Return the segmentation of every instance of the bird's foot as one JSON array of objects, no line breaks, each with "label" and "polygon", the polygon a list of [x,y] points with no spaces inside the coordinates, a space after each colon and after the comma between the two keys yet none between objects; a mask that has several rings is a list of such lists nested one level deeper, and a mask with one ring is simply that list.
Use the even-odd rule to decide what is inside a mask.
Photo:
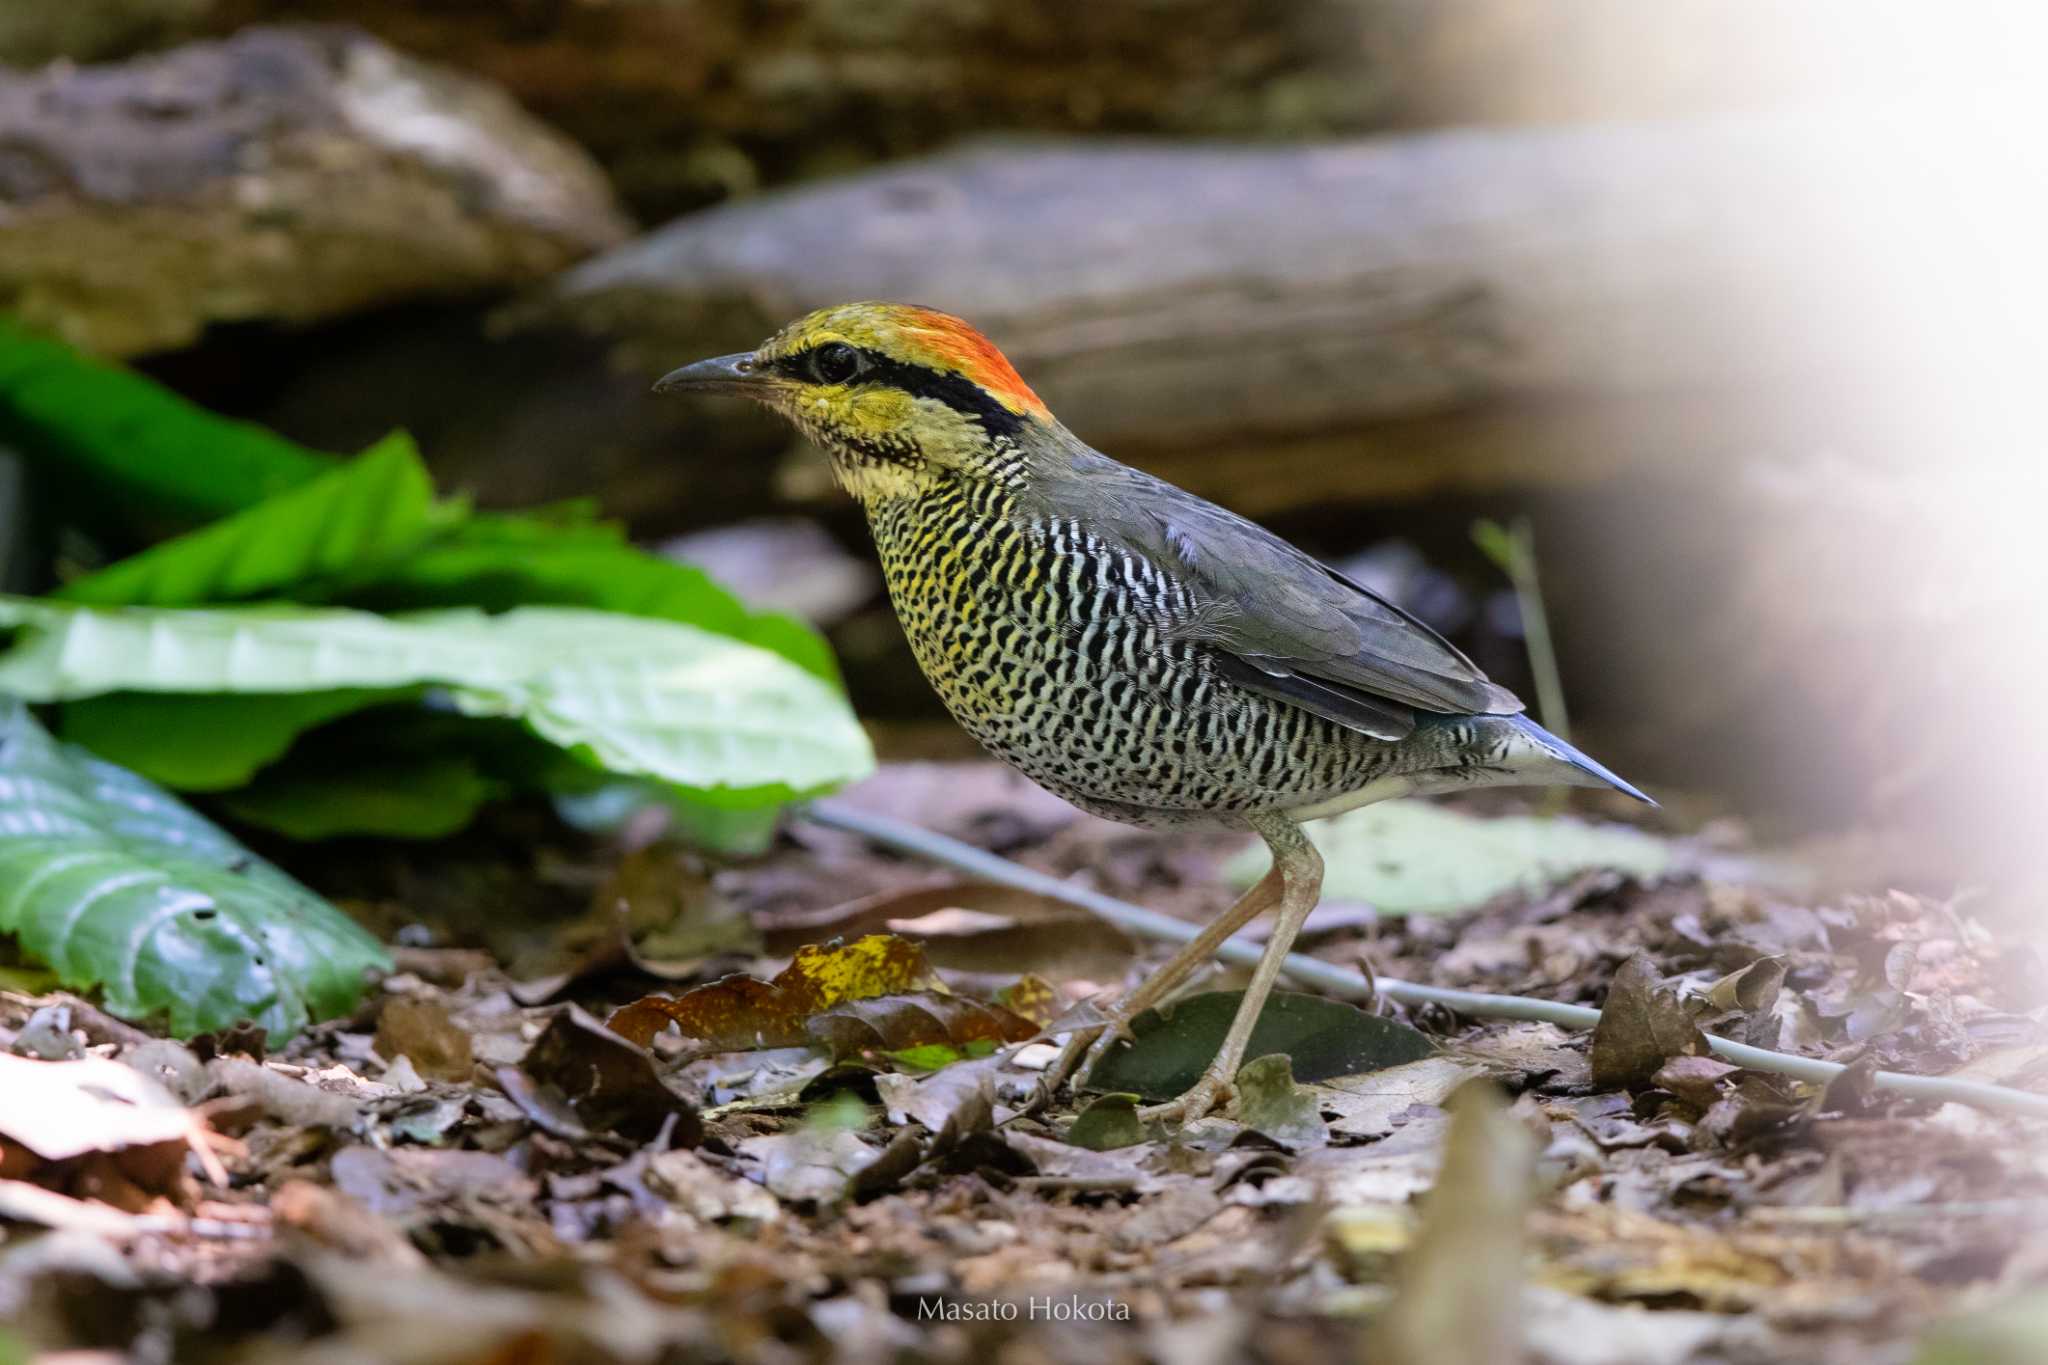
[{"label": "bird's foot", "polygon": [[1221,1070],[1212,1065],[1194,1086],[1172,1101],[1137,1109],[1137,1117],[1143,1123],[1161,1123],[1178,1127],[1201,1119],[1216,1109],[1221,1102],[1234,1097],[1234,1085]]},{"label": "bird's foot", "polygon": [[1071,1078],[1077,1083],[1089,1075],[1115,1045],[1131,1036],[1128,1029],[1129,1019],[1120,1014],[1101,1025],[1075,1030],[1059,1056],[1043,1075],[1042,1087],[1049,1094],[1057,1092],[1060,1086]]}]

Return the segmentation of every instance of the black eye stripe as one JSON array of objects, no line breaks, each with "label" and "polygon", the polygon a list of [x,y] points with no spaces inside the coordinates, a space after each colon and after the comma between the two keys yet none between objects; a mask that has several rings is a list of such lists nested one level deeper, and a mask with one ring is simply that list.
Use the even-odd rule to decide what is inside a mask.
[{"label": "black eye stripe", "polygon": [[916,397],[933,399],[979,421],[990,435],[1015,435],[1026,421],[964,375],[898,360],[872,348],[845,347],[844,343],[832,342],[782,357],[773,364],[779,372],[806,383],[847,381],[821,378],[818,367],[822,352],[843,347],[859,362],[851,381],[859,386],[888,385]]}]

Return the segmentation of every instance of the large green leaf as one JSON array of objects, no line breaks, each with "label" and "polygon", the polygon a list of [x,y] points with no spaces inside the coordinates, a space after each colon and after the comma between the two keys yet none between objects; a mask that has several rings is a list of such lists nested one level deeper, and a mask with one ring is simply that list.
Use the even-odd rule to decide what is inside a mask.
[{"label": "large green leaf", "polygon": [[0,625],[22,627],[20,640],[0,661],[0,691],[38,702],[65,701],[122,691],[276,694],[437,684],[465,715],[515,718],[549,741],[613,773],[652,777],[737,808],[794,799],[864,775],[873,765],[870,745],[839,691],[776,654],[684,624],[574,609],[523,608],[495,616],[469,610],[432,612],[394,620],[349,610],[275,606],[201,610],[79,607],[0,596]]},{"label": "large green leaf", "polygon": [[55,595],[64,600],[104,605],[177,606],[232,602],[286,593],[298,585],[367,574],[398,563],[466,514],[461,504],[436,505],[430,476],[407,435],[395,433],[349,463],[240,512],[158,545],[68,584]]},{"label": "large green leaf", "polygon": [[223,419],[122,368],[89,359],[60,343],[41,338],[0,316],[0,440],[74,488],[100,496],[79,506],[99,509],[107,521],[128,525],[151,516],[192,523],[230,514],[329,471],[333,458],[296,445],[256,425]]},{"label": "large green leaf", "polygon": [[252,1017],[276,1038],[351,1008],[361,994],[364,971],[390,965],[380,945],[339,911],[147,781],[48,736],[19,701],[0,701],[0,932],[9,933],[71,987],[99,987],[111,1012],[131,1017],[167,1014],[172,1032],[183,1037]]},{"label": "large green leaf", "polygon": [[[1403,1024],[1368,1014],[1352,1004],[1286,991],[1275,991],[1267,998],[1243,1056],[1249,1061],[1277,1053],[1288,1056],[1294,1080],[1315,1081],[1396,1066],[1432,1055],[1436,1049],[1426,1036]],[[1113,1045],[1084,1080],[1087,1089],[1131,1094],[1150,1100],[1168,1100],[1192,1088],[1219,1051],[1245,994],[1240,991],[1200,993],[1159,1009],[1145,1011],[1132,1021],[1129,1039]]]}]

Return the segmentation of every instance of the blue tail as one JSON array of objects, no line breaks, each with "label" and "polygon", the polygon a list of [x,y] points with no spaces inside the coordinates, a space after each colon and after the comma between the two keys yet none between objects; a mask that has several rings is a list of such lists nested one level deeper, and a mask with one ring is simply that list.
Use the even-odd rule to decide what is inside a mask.
[{"label": "blue tail", "polygon": [[1549,732],[1525,715],[1518,715],[1511,718],[1533,740],[1550,751],[1562,762],[1633,798],[1656,808],[1659,803],[1600,763]]}]

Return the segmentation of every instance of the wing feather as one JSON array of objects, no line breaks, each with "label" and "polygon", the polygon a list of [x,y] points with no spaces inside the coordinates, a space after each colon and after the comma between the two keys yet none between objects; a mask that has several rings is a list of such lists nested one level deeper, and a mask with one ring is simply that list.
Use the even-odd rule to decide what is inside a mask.
[{"label": "wing feather", "polygon": [[1444,714],[1514,714],[1524,706],[1435,631],[1395,605],[1242,517],[1081,446],[1070,453],[1072,478],[1049,480],[1048,510],[1077,520],[1187,582],[1199,606],[1180,631],[1217,651],[1217,663],[1233,681],[1379,739],[1402,739],[1414,729],[1416,711]]}]

